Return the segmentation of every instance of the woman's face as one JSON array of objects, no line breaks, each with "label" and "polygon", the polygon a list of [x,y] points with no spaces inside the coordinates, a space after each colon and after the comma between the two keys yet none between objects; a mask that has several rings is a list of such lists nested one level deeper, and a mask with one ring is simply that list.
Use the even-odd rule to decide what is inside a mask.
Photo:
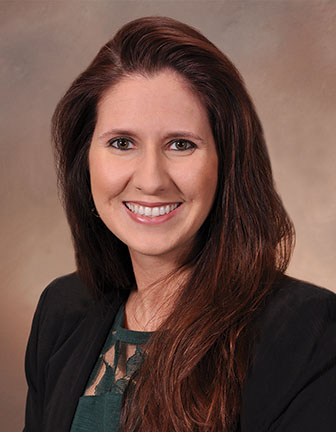
[{"label": "woman's face", "polygon": [[119,239],[127,245],[133,258],[136,254],[151,256],[177,257],[192,246],[195,235],[205,220],[211,208],[216,190],[218,162],[214,139],[205,109],[198,98],[187,86],[183,78],[171,71],[163,71],[151,77],[136,75],[125,78],[105,93],[98,106],[97,121],[89,152],[89,166],[92,193],[96,208],[103,222]]}]

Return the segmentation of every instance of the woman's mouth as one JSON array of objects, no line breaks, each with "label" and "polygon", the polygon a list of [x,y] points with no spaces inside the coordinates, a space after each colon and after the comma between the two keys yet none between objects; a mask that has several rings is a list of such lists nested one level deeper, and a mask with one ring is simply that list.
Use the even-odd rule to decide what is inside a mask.
[{"label": "woman's mouth", "polygon": [[181,203],[165,204],[163,204],[159,206],[147,206],[134,203],[130,202],[124,202],[125,205],[133,214],[147,217],[152,218],[167,215],[173,211],[179,206],[181,205]]}]

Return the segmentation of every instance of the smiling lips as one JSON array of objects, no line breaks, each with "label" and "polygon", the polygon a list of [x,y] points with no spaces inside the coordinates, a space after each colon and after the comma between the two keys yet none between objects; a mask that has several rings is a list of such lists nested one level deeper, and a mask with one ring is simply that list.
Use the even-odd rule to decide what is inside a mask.
[{"label": "smiling lips", "polygon": [[158,205],[154,205],[148,206],[130,202],[123,202],[127,208],[132,214],[137,215],[141,217],[154,218],[167,215],[174,211],[178,207],[179,207],[181,203],[166,204]]}]

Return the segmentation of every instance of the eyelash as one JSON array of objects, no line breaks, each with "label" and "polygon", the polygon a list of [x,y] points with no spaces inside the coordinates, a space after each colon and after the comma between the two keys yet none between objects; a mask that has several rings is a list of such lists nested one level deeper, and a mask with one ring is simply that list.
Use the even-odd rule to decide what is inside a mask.
[{"label": "eyelash", "polygon": [[176,147],[176,143],[181,142],[182,142],[186,143],[188,147],[184,149],[178,149],[180,150],[175,149],[174,151],[184,151],[192,149],[193,149],[197,146],[194,143],[188,140],[182,139],[178,139],[174,141],[169,144],[172,145],[174,144]]},{"label": "eyelash", "polygon": [[132,142],[128,139],[123,137],[118,137],[120,138],[115,138],[109,141],[108,144],[109,146],[121,151],[127,151],[132,149],[127,148],[123,148],[123,149],[118,147],[117,144],[115,145],[112,144],[117,143],[121,141],[125,141],[129,143]]},{"label": "eyelash", "polygon": [[[110,140],[108,143],[108,145],[118,150],[123,151],[128,151],[133,149],[131,148],[120,148],[117,143],[121,141],[125,141],[129,143],[132,141],[127,138],[121,137]],[[176,143],[181,142],[182,142],[187,144],[187,148],[181,149],[176,149],[178,148],[173,149],[173,151],[178,151],[182,152],[187,150],[191,150],[197,146],[192,142],[188,140],[182,139],[178,139],[169,143],[170,146],[175,145],[176,148],[176,144]]]}]

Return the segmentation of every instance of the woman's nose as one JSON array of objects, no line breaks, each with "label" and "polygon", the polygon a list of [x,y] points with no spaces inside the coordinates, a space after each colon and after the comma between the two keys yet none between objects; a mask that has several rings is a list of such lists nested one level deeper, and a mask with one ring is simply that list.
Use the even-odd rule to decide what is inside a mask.
[{"label": "woman's nose", "polygon": [[158,152],[154,151],[149,152],[145,152],[142,157],[137,160],[135,170],[133,174],[133,183],[136,189],[140,190],[147,195],[157,195],[166,189],[169,184],[169,175],[167,171],[167,164],[164,156]]}]

